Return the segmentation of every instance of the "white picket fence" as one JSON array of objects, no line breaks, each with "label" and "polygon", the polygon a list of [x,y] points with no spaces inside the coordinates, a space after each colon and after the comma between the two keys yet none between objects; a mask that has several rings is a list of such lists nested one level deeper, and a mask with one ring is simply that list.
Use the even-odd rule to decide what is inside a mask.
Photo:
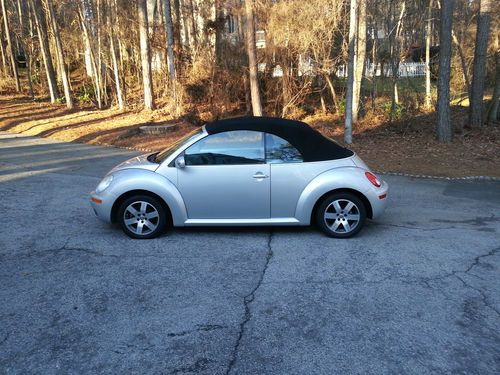
[{"label": "white picket fence", "polygon": [[[425,63],[407,62],[400,62],[398,70],[397,77],[414,77],[425,76]],[[367,63],[365,73],[365,75],[369,77],[378,76],[382,76],[382,69],[380,64]],[[342,65],[337,69],[336,73],[338,77],[347,78],[347,65]],[[384,73],[383,75],[387,77],[392,77],[392,68],[390,64],[385,64],[383,69]]]}]

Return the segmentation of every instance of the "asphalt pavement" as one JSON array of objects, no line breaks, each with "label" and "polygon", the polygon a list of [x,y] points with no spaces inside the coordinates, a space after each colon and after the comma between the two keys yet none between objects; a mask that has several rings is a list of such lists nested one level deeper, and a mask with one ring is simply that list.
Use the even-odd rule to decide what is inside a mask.
[{"label": "asphalt pavement", "polygon": [[384,217],[368,224],[356,238],[345,240],[329,239],[313,228],[206,228],[174,229],[156,240],[130,240],[118,228],[100,222],[91,211],[88,195],[108,169],[136,153],[113,148],[61,142],[0,132],[0,365],[0,374],[361,374],[500,374],[500,183],[454,181],[385,176],[390,185],[390,205]]}]

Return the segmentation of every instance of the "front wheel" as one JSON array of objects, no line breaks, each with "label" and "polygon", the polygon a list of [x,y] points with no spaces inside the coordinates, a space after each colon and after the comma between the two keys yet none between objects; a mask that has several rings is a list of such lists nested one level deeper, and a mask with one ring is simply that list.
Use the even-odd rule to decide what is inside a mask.
[{"label": "front wheel", "polygon": [[324,200],[319,206],[316,213],[316,221],[320,229],[328,236],[336,238],[346,238],[351,237],[358,233],[362,228],[366,219],[366,209],[362,201],[356,196],[350,193],[333,193]]},{"label": "front wheel", "polygon": [[121,205],[118,214],[118,220],[123,230],[129,237],[137,239],[148,239],[156,237],[164,231],[166,224],[166,213],[162,204],[155,198],[145,195],[137,195],[126,199]]}]

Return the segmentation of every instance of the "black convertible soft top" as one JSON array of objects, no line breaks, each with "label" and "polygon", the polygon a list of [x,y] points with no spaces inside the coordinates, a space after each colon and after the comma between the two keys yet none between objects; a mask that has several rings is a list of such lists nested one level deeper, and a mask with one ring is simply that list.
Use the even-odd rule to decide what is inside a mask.
[{"label": "black convertible soft top", "polygon": [[228,131],[239,130],[250,130],[271,133],[284,139],[297,148],[302,155],[304,161],[308,162],[338,159],[349,157],[355,154],[348,149],[341,146],[332,140],[325,137],[305,123],[298,121],[279,118],[263,117],[238,117],[214,121],[206,124],[205,129],[210,134],[214,134]]}]

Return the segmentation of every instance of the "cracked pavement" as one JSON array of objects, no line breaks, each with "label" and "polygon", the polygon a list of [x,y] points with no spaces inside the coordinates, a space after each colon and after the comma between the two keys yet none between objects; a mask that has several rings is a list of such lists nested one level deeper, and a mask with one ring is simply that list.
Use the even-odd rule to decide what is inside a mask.
[{"label": "cracked pavement", "polygon": [[376,222],[369,222],[360,235],[347,241],[327,238],[313,228],[199,228],[171,230],[159,239],[141,241],[129,239],[118,229],[96,220],[88,203],[88,194],[111,167],[135,154],[129,151],[0,133],[0,374],[36,373],[51,374],[83,373],[220,374],[500,374],[500,183],[434,180],[385,176],[391,186],[390,205],[385,216]]}]

